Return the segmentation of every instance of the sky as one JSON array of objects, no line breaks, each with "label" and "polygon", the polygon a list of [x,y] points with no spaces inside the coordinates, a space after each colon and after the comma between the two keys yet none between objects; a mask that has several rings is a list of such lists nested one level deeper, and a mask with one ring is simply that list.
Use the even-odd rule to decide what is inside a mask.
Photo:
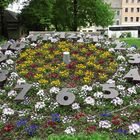
[{"label": "sky", "polygon": [[23,2],[27,1],[29,0],[18,0],[18,2],[14,2],[14,3],[9,5],[7,9],[11,11],[13,11],[19,13],[20,13],[20,11],[23,7]]}]

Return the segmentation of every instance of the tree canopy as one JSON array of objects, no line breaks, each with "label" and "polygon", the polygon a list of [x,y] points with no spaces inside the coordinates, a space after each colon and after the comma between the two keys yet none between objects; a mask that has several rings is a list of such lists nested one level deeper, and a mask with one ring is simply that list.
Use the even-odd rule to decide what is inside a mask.
[{"label": "tree canopy", "polygon": [[38,0],[31,0],[28,5],[25,6],[22,11],[20,15],[21,19],[22,19],[21,22],[30,30],[44,30],[45,26],[49,30],[53,26],[57,31],[61,30],[65,31],[69,30],[72,31],[76,31],[79,27],[83,26],[84,27],[90,24],[91,25],[95,25],[105,27],[112,24],[113,22],[114,17],[114,13],[110,6],[107,4],[102,0]]}]

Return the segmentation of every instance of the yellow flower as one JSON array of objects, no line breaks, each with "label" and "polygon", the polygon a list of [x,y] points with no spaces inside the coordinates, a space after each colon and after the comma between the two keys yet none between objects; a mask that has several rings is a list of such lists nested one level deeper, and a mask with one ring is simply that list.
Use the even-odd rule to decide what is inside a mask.
[{"label": "yellow flower", "polygon": [[46,69],[44,67],[40,67],[36,69],[38,70],[36,71],[41,72],[45,72]]},{"label": "yellow flower", "polygon": [[95,45],[91,44],[89,45],[88,46],[89,50],[94,51],[98,50],[97,49]]},{"label": "yellow flower", "polygon": [[43,78],[43,74],[37,74],[33,77],[36,79],[42,79]]},{"label": "yellow flower", "polygon": [[77,70],[79,71],[75,71],[75,75],[77,75],[81,76],[85,73],[81,70]]},{"label": "yellow flower", "polygon": [[51,86],[60,86],[61,82],[60,84],[60,80],[55,80],[51,82]]},{"label": "yellow flower", "polygon": [[99,80],[104,81],[106,81],[108,77],[107,75],[103,73],[99,73]]},{"label": "yellow flower", "polygon": [[41,79],[37,81],[39,82],[37,83],[44,84],[48,84],[48,80],[42,79]]},{"label": "yellow flower", "polygon": [[64,71],[60,71],[60,76],[63,77],[68,77],[69,75],[69,71],[65,70]]},{"label": "yellow flower", "polygon": [[82,64],[78,64],[76,67],[76,68],[81,69],[85,69],[86,67],[86,66]]},{"label": "yellow flower", "polygon": [[89,84],[92,80],[91,77],[87,76],[83,78],[85,84]]},{"label": "yellow flower", "polygon": [[94,72],[88,70],[85,72],[85,76],[89,77],[93,77],[94,76]]}]

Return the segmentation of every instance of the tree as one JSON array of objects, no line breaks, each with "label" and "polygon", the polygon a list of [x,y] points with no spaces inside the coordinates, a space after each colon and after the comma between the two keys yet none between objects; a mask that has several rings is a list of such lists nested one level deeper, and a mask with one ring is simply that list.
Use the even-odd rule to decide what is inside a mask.
[{"label": "tree", "polygon": [[21,20],[21,23],[26,27],[27,27],[28,30],[35,30],[35,31],[39,30],[43,30],[47,27],[48,30],[49,28],[51,23],[52,13],[52,4],[53,0],[31,0],[28,5],[25,6],[22,10],[20,15],[19,16]]},{"label": "tree", "polygon": [[[112,24],[113,23],[114,13],[110,6],[107,4],[102,0],[39,0],[41,1],[35,0],[31,0],[31,1],[28,6],[25,7],[22,11],[21,18],[22,16],[23,21],[28,28],[33,27],[36,25],[42,26],[39,28],[47,26],[48,30],[51,24],[52,25],[54,26],[56,30],[61,31],[66,31],[70,30],[73,31],[77,31],[78,27],[84,26],[82,27],[84,27],[90,24],[91,25],[95,25],[105,27]],[[31,22],[27,22],[30,18]]]},{"label": "tree", "polygon": [[7,38],[8,38],[7,26],[7,22],[4,16],[4,11],[7,6],[14,1],[17,1],[15,0],[0,0],[0,11],[1,25],[1,35]]}]

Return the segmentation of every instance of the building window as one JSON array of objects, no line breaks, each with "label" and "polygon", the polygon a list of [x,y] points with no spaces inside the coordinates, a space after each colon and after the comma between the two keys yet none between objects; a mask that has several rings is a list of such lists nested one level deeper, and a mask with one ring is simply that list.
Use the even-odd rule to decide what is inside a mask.
[{"label": "building window", "polygon": [[125,8],[125,12],[128,12],[128,8]]},{"label": "building window", "polygon": [[120,24],[118,19],[116,22],[116,25],[119,25]]},{"label": "building window", "polygon": [[132,0],[132,3],[134,3],[134,0]]},{"label": "building window", "polygon": [[92,32],[92,30],[88,30],[88,32]]},{"label": "building window", "polygon": [[126,3],[128,3],[128,0],[126,0]]},{"label": "building window", "polygon": [[133,17],[132,18],[131,16],[130,21],[133,22]]},{"label": "building window", "polygon": [[134,12],[134,8],[131,8],[131,12]]},{"label": "building window", "polygon": [[139,17],[136,17],[136,22],[139,22]]},{"label": "building window", "polygon": [[117,15],[119,16],[120,15],[120,11],[117,11]]},{"label": "building window", "polygon": [[137,12],[140,12],[140,8],[137,8]]},{"label": "building window", "polygon": [[128,17],[125,17],[125,22],[129,21],[128,20]]}]

